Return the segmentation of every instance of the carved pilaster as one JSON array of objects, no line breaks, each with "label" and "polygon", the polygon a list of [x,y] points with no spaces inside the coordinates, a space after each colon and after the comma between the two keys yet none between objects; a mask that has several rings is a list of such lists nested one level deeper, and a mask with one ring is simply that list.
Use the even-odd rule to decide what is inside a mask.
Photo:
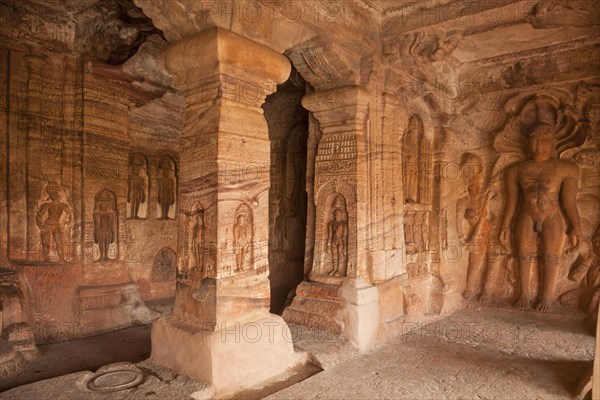
[{"label": "carved pilaster", "polygon": [[[197,306],[203,302],[192,298],[193,291],[199,288],[204,278],[216,279],[219,283],[214,293],[236,293],[230,297],[253,297],[256,303],[268,303],[269,294],[268,275],[268,200],[270,149],[267,125],[260,107],[268,94],[276,91],[276,85],[288,77],[291,67],[285,57],[263,46],[228,31],[216,28],[183,39],[167,47],[164,53],[165,66],[175,77],[175,81],[183,93],[186,103],[185,119],[182,137],[180,168],[181,203],[179,245],[181,254],[189,253],[189,221],[195,204],[202,203],[204,210],[204,240],[206,245],[204,268],[189,268],[189,260],[180,257],[179,277],[175,315],[181,318],[213,323],[218,319],[218,311]],[[194,305],[195,312],[187,308]]]},{"label": "carved pilaster", "polygon": [[[180,157],[179,182],[180,189],[178,243],[179,260],[175,306],[172,317],[158,320],[153,326],[153,359],[177,371],[214,385],[219,394],[239,387],[241,382],[256,384],[283,372],[297,361],[291,345],[278,336],[286,325],[282,318],[268,314],[270,292],[268,274],[270,147],[267,124],[261,107],[267,95],[289,76],[291,66],[287,58],[261,45],[228,31],[216,28],[183,39],[170,45],[164,52],[165,67],[173,74],[186,102]],[[263,334],[255,343],[220,337],[233,327],[244,331],[247,325],[274,328],[275,337]],[[246,361],[240,359],[234,371],[228,367],[234,354],[247,354]],[[276,364],[263,361],[267,353],[282,361]],[[195,355],[188,355],[191,348]]]},{"label": "carved pilaster", "polygon": [[[345,276],[354,278],[361,277],[368,279],[366,249],[358,247],[359,243],[366,243],[368,232],[357,227],[366,227],[368,216],[364,206],[367,201],[367,186],[365,130],[369,112],[369,93],[363,88],[356,86],[345,87],[311,93],[303,98],[302,103],[304,107],[311,111],[319,122],[323,135],[319,143],[315,163],[315,192],[316,218],[314,260],[310,279],[329,283],[340,284]],[[339,245],[346,259],[338,262]]]}]

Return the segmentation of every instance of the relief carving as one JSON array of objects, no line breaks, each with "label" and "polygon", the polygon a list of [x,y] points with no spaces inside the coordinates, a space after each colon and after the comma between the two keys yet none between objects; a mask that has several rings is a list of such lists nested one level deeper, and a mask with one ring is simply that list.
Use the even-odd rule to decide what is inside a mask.
[{"label": "relief carving", "polygon": [[236,266],[235,272],[241,272],[253,269],[253,230],[254,228],[251,208],[243,204],[236,210],[235,217],[235,223],[233,229],[233,242]]},{"label": "relief carving", "polygon": [[355,277],[357,273],[356,268],[356,198],[354,187],[345,181],[337,179],[324,185],[318,190],[315,201],[316,208],[315,241],[313,266],[310,279],[320,279],[331,282],[333,276],[341,277],[345,276]]},{"label": "relief carving", "polygon": [[170,247],[165,247],[160,250],[156,255],[153,266],[152,275],[153,281],[170,281],[175,280],[176,276],[176,260],[177,258],[175,253]]},{"label": "relief carving", "polygon": [[[516,253],[519,261],[520,279],[520,295],[515,306],[519,308],[529,308],[533,297],[531,290],[531,272],[539,256],[544,277],[541,286],[541,299],[535,308],[540,311],[548,311],[555,299],[555,291],[560,269],[560,262],[567,230],[560,208],[563,208],[567,219],[570,244],[574,249],[579,244],[581,233],[581,225],[576,202],[579,179],[579,168],[575,162],[555,158],[557,144],[554,129],[550,124],[540,123],[533,126],[530,131],[530,159],[522,162],[508,169],[505,179],[506,185],[506,205],[501,227],[501,242],[505,248],[510,249],[510,228],[513,217],[518,216],[515,228]],[[521,196],[522,192],[522,204],[517,213],[517,204]],[[540,239],[543,246],[537,245]]]},{"label": "relief carving", "polygon": [[[38,208],[36,216],[36,223],[40,231],[41,242],[44,260],[47,262],[63,262],[68,261],[66,253],[68,246],[64,239],[70,240],[70,228],[72,208],[68,203],[67,199],[65,190],[60,185],[53,183],[47,183],[45,190],[48,196],[45,200]],[[54,250],[55,257],[51,254],[52,247]]]},{"label": "relief carving", "polygon": [[128,178],[128,184],[127,201],[128,205],[127,214],[128,218],[133,219],[146,218],[148,193],[148,186],[147,182],[148,178],[148,168],[146,159],[142,154],[131,154],[129,163],[130,167],[130,174]]},{"label": "relief carving", "polygon": [[[496,194],[485,189],[483,163],[480,157],[470,153],[464,153],[461,162],[462,175],[465,179],[467,193],[456,202],[456,216],[458,236],[461,243],[469,253],[468,259],[467,278],[466,288],[462,295],[465,299],[470,300],[474,298],[479,298],[487,260],[489,259],[490,237],[492,226],[496,220],[494,215],[490,212],[489,201]],[[480,301],[489,301],[487,291]]]},{"label": "relief carving", "polygon": [[524,99],[516,108],[508,123],[495,137],[494,146],[501,154],[494,167],[495,174],[504,168],[505,202],[499,237],[501,247],[505,253],[514,254],[517,260],[519,280],[519,293],[515,308],[529,309],[534,298],[535,282],[531,281],[536,271],[540,274],[539,300],[534,307],[539,311],[548,311],[555,302],[557,285],[563,277],[562,257],[566,254],[579,251],[584,241],[577,202],[580,176],[580,169],[576,162],[566,159],[578,151],[578,147],[587,142],[586,124],[579,119],[574,109],[551,97],[534,95]]},{"label": "relief carving", "polygon": [[348,223],[346,203],[345,199],[341,194],[337,194],[334,201],[331,219],[328,223],[327,233],[327,251],[332,259],[332,268],[325,273],[336,276],[346,276],[348,259]]},{"label": "relief carving", "polygon": [[534,28],[545,29],[556,27],[570,26],[575,27],[582,27],[595,26],[600,24],[600,10],[597,6],[597,2],[586,0],[571,0],[567,1],[545,0],[541,0],[535,7],[531,15],[528,16],[527,21],[531,23]]},{"label": "relief carving", "polygon": [[158,167],[160,171],[160,175],[157,180],[157,189],[158,191],[157,196],[160,219],[167,220],[175,218],[176,200],[176,166],[174,161],[168,156],[163,156],[158,163]]},{"label": "relief carving", "polygon": [[110,191],[104,189],[96,194],[93,218],[94,222],[94,242],[98,245],[99,257],[96,261],[100,261],[117,260],[116,244],[117,236],[118,217],[116,207],[116,196]]},{"label": "relief carving", "polygon": [[386,54],[390,61],[398,60],[405,63],[407,59],[417,64],[427,64],[444,60],[452,54],[462,39],[462,33],[457,31],[452,31],[446,32],[440,29],[431,29],[427,31],[417,32],[393,38],[386,43]]},{"label": "relief carving", "polygon": [[416,115],[412,115],[409,120],[408,127],[403,139],[402,153],[403,157],[403,172],[404,204],[422,204],[426,205],[430,204],[431,198],[431,176],[430,172],[432,165],[432,157],[430,140],[424,139],[423,124],[421,119]]},{"label": "relief carving", "polygon": [[205,259],[204,255],[205,243],[205,230],[206,230],[204,218],[204,208],[200,203],[196,203],[190,216],[189,222],[190,226],[189,232],[190,236],[188,243],[190,244],[190,248],[189,252],[190,256],[189,261],[191,270],[204,271],[204,265]]},{"label": "relief carving", "polygon": [[425,252],[430,250],[429,223],[428,224],[430,211],[424,210],[408,210],[404,212],[403,222],[403,226],[406,249],[406,254],[415,254]]}]

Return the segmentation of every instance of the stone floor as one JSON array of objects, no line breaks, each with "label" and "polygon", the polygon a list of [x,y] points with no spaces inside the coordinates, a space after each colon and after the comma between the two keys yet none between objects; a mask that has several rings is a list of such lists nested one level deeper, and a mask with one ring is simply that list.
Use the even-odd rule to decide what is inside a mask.
[{"label": "stone floor", "polygon": [[[577,319],[558,315],[520,312],[504,309],[464,309],[441,321],[429,325],[407,324],[405,330],[410,332],[365,353],[357,354],[348,343],[331,336],[299,327],[292,327],[295,348],[310,352],[315,363],[325,370],[313,370],[305,380],[298,382],[297,376],[286,384],[279,383],[266,390],[240,393],[236,398],[299,399],[563,399],[574,398],[578,383],[592,363],[594,350],[594,339]],[[16,388],[0,394],[0,399],[115,399],[210,398],[213,393],[210,388],[155,365],[148,361],[134,365],[119,364],[105,370],[80,372]],[[93,382],[111,384],[110,379],[114,379],[117,383],[135,379],[141,375],[145,375],[139,386],[114,392],[93,392]]]},{"label": "stone floor", "polygon": [[577,320],[554,314],[541,315],[537,313],[517,312],[510,310],[467,310],[460,311],[437,323],[427,325],[407,324],[406,331],[413,329],[409,334],[396,338],[381,346],[355,358],[336,365],[297,384],[271,395],[267,399],[511,399],[573,399],[580,380],[592,363],[594,351],[594,339]]}]

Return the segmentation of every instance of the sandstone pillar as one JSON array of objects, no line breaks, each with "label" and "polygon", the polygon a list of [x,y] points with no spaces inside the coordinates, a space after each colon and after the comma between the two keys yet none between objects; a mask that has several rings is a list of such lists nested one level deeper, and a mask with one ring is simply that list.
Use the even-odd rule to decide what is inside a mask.
[{"label": "sandstone pillar", "polygon": [[180,207],[178,235],[178,274],[174,315],[154,322],[152,333],[152,358],[162,364],[201,381],[214,385],[219,395],[257,384],[285,371],[300,360],[294,352],[287,327],[282,318],[269,314],[268,247],[268,202],[270,149],[267,125],[261,107],[267,95],[275,91],[277,84],[287,80],[291,67],[287,58],[266,47],[226,30],[215,28],[185,38],[170,45],[164,52],[164,65],[173,75],[186,100],[185,120],[180,157]]},{"label": "sandstone pillar", "polygon": [[368,283],[371,279],[367,258],[368,222],[367,148],[366,141],[369,111],[369,93],[358,85],[339,88],[314,92],[304,97],[301,104],[317,118],[323,134],[318,147],[315,163],[314,198],[316,209],[315,238],[313,263],[308,282],[304,282],[298,287],[294,301],[284,312],[284,319],[349,337],[360,349],[369,347],[374,341],[378,323],[378,293],[376,288]]}]

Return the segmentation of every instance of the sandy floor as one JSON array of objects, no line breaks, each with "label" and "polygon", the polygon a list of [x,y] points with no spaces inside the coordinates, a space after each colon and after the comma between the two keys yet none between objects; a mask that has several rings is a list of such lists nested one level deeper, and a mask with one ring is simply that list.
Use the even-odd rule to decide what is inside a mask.
[{"label": "sandy floor", "polygon": [[463,310],[438,323],[425,326],[412,325],[416,330],[411,334],[393,339],[388,343],[350,360],[341,363],[288,388],[271,395],[267,399],[472,399],[564,399],[573,398],[576,387],[593,359],[594,340],[577,321],[554,316],[493,310]]},{"label": "sandy floor", "polygon": [[[289,387],[270,395],[267,399],[509,399],[572,399],[579,381],[591,365],[594,349],[594,339],[576,319],[552,314],[526,313],[500,309],[470,310],[466,308],[437,323],[426,325],[411,324],[406,327],[411,333],[394,339],[366,353],[357,354],[348,343],[327,335],[300,327],[292,327],[295,348],[312,353],[312,359],[325,370],[298,383],[296,378]],[[43,357],[24,374],[11,380],[12,385],[52,375],[62,375],[77,369],[93,371],[100,365],[121,360],[137,361],[148,356],[150,350],[149,327],[137,327],[122,332],[111,340],[111,334],[41,348]],[[210,398],[210,389],[171,372],[156,373],[160,368],[147,363],[137,364],[146,376],[143,385],[128,391],[93,395],[99,399],[138,399],[185,398],[199,390],[197,398]],[[94,375],[89,371],[18,388],[4,394],[13,399],[53,398],[57,396],[39,397],[41,393],[48,394],[47,387],[63,395],[59,398],[72,399],[85,392],[75,390],[77,383]],[[246,392],[247,398],[258,398],[261,391]],[[287,385],[278,383],[277,390]]]}]

